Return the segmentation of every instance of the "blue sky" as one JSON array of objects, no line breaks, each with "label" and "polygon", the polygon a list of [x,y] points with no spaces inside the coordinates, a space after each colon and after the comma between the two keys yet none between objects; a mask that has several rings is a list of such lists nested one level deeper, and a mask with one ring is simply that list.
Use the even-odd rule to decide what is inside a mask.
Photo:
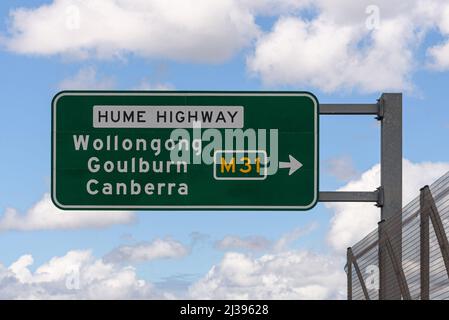
[{"label": "blue sky", "polygon": [[[299,254],[305,251],[336,266],[335,284],[323,275],[316,285],[324,287],[316,292],[295,297],[342,298],[342,259],[345,256],[330,238],[339,236],[332,230],[345,208],[319,205],[309,212],[138,212],[131,223],[112,223],[104,228],[80,224],[79,228],[37,227],[30,223],[27,231],[4,222],[8,208],[14,208],[25,220],[31,208],[50,191],[50,100],[61,89],[147,89],[170,88],[176,90],[311,90],[322,103],[351,102],[372,103],[384,91],[404,92],[404,157],[411,163],[404,167],[404,175],[408,175],[407,200],[416,195],[420,184],[427,183],[449,170],[449,152],[446,146],[449,132],[449,57],[437,58],[428,51],[449,41],[449,31],[441,12],[449,12],[446,1],[428,1],[442,9],[421,13],[414,3],[404,12],[390,13],[388,1],[369,1],[369,4],[378,4],[380,20],[377,30],[365,30],[364,1],[346,1],[348,17],[324,0],[313,6],[308,1],[282,1],[277,5],[273,1],[247,1],[244,5],[228,0],[222,7],[240,13],[234,20],[204,19],[204,33],[192,27],[193,31],[167,37],[168,44],[161,44],[157,35],[144,32],[135,37],[149,44],[120,48],[120,39],[110,41],[115,36],[92,28],[95,11],[106,5],[99,0],[91,13],[84,13],[83,0],[0,2],[0,91],[2,116],[0,121],[0,264],[6,269],[23,255],[31,254],[35,264],[27,266],[33,272],[54,257],[64,257],[70,250],[92,250],[93,259],[99,259],[123,245],[150,244],[156,239],[171,239],[187,248],[187,253],[129,264],[136,268],[136,276],[150,283],[159,283],[151,294],[173,290],[180,296],[201,297],[201,290],[196,285],[188,292],[187,287],[199,282],[206,287],[211,284],[203,278],[213,266],[218,266],[211,277],[216,276],[224,290],[210,289],[211,297],[240,296],[226,286],[226,262],[232,252],[240,252],[236,257],[263,264],[258,258],[270,256],[282,259],[284,253]],[[362,175],[365,172],[376,176],[375,165],[379,162],[379,126],[372,117],[320,117],[320,190],[336,190],[352,181],[370,189],[372,178]],[[264,238],[274,243],[293,232],[286,246],[276,251],[269,246],[259,251],[236,246],[219,251],[217,242],[230,235],[248,240],[248,237]],[[64,9],[71,6],[80,6],[82,30],[68,42],[64,31],[51,33],[62,28],[58,17],[67,13]],[[141,25],[168,33],[179,18],[180,26],[190,28],[177,1],[172,1],[173,19],[153,25],[144,18]],[[358,230],[343,248],[375,226],[377,210],[372,205],[365,205],[370,215],[363,226],[348,226],[348,230]],[[163,282],[180,274],[188,274],[187,283],[179,291],[172,288],[173,281]],[[236,47],[220,57],[221,41],[210,45],[207,31],[222,41],[224,47]],[[116,0],[113,12],[119,16],[133,9]],[[22,296],[27,296],[27,281],[16,274]],[[298,288],[316,283],[298,274]],[[238,293],[247,293],[248,297],[260,297],[241,283]],[[381,42],[388,39],[390,24],[397,30],[391,35],[391,50]],[[30,9],[25,18],[13,13],[19,6]],[[212,18],[219,11],[202,3],[200,11],[211,11]],[[0,290],[5,297],[18,296],[6,287]],[[172,12],[166,8],[148,7],[149,11]],[[275,297],[268,284],[264,288],[267,297]],[[210,62],[208,52],[219,60]],[[120,19],[113,21],[126,30]],[[285,33],[293,43],[285,42]],[[420,171],[424,162],[430,164]],[[335,35],[329,34],[330,25]]]}]

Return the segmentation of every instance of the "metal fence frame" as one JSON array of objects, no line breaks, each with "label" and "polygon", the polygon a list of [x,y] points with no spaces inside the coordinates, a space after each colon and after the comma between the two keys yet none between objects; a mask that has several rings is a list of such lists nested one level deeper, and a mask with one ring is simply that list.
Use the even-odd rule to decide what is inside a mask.
[{"label": "metal fence frame", "polygon": [[[380,269],[387,258],[392,268],[383,274],[379,272],[379,282],[388,281],[399,289],[400,299],[407,300],[414,299],[427,300],[431,299],[431,276],[434,271],[433,279],[438,279],[438,283],[433,280],[433,291],[443,289],[445,294],[442,298],[449,299],[449,244],[447,234],[449,230],[449,172],[434,183],[435,192],[431,192],[431,187],[427,186],[421,187],[419,196],[397,214],[387,219],[383,219],[378,223],[378,228],[352,247],[347,249],[347,263],[345,267],[348,281],[347,298],[351,301],[354,297],[354,291],[357,287],[357,299],[371,300],[377,296],[370,293],[359,265],[359,259],[372,259],[377,254]],[[404,235],[410,244],[406,249],[407,242],[398,252],[410,255],[410,247],[416,249],[416,266],[411,267],[412,262],[402,260],[402,256],[397,256],[397,251],[393,248],[394,242],[398,243],[397,238],[401,239]],[[378,298],[383,299],[382,287],[378,288]],[[435,264],[436,256],[442,261]],[[353,247],[357,247],[357,254],[353,252]],[[372,251],[376,246],[378,249],[377,253]],[[400,228],[400,234],[393,234]],[[440,299],[442,295],[435,294]],[[440,209],[436,203],[440,203]],[[443,220],[446,222],[446,230]],[[438,197],[437,201],[434,195]]]}]

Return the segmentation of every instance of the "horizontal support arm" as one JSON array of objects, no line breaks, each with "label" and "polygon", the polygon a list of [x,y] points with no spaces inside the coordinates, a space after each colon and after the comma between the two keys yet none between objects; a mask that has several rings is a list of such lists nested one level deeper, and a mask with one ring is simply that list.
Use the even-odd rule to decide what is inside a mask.
[{"label": "horizontal support arm", "polygon": [[379,188],[378,190],[371,192],[349,192],[343,191],[323,192],[319,192],[319,201],[322,202],[373,202],[380,206],[382,205],[382,198],[381,193]]},{"label": "horizontal support arm", "polygon": [[377,104],[320,104],[319,109],[320,107],[320,114],[323,115],[375,115],[380,116],[380,106]]}]

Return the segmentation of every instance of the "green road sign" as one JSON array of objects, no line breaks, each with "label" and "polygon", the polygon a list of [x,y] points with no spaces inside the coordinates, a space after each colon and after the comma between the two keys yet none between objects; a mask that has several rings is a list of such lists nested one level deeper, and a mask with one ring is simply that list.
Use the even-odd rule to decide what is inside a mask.
[{"label": "green road sign", "polygon": [[318,102],[313,94],[302,92],[134,92],[65,91],[55,95],[52,105],[52,201],[61,209],[180,210],[305,210],[316,205],[318,194]]}]

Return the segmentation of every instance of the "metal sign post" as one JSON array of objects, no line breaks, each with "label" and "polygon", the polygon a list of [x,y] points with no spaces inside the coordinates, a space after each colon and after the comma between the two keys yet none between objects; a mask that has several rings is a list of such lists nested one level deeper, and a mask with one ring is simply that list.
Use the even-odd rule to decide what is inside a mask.
[{"label": "metal sign post", "polygon": [[[375,202],[377,206],[381,208],[381,220],[387,221],[396,215],[401,214],[402,204],[402,93],[384,93],[376,104],[320,104],[320,115],[376,115],[376,119],[381,121],[381,185],[376,191],[368,192],[320,192],[319,201],[326,202]],[[379,295],[380,299],[396,300],[401,299],[401,290],[398,282],[389,277],[394,268],[382,241],[379,241]],[[394,225],[395,230],[389,230],[389,232],[396,235],[389,243],[397,260],[401,263],[401,240],[402,226],[399,222]]]}]

